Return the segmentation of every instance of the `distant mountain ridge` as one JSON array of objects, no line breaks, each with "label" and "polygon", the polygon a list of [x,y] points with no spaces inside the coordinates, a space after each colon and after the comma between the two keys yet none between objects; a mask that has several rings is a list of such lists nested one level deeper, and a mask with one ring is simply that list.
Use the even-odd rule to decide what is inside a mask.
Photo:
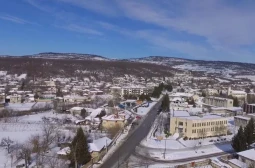
[{"label": "distant mountain ridge", "polygon": [[102,56],[91,54],[87,54],[71,53],[60,53],[48,52],[44,52],[46,53],[41,53],[32,55],[28,55],[24,57],[37,58],[54,59],[66,59],[83,60],[97,60],[103,61],[107,61],[111,60],[107,58]]},{"label": "distant mountain ridge", "polygon": [[[173,69],[178,70],[186,70],[199,72],[203,72],[208,74],[215,73],[222,75],[226,77],[230,77],[234,75],[240,74],[255,75],[255,64],[249,63],[232,62],[224,61],[215,61],[199,60],[195,60],[183,58],[172,57],[160,56],[151,56],[140,58],[115,59],[113,59],[93,54],[66,53],[44,52],[46,53],[40,53],[31,55],[17,56],[10,56],[6,55],[0,56],[0,58],[7,58],[5,59],[12,58],[18,59],[27,58],[32,59],[55,60],[63,60],[63,61],[67,60],[70,62],[71,60],[76,61],[94,61],[96,65],[100,66],[99,62],[113,62],[116,66],[120,65],[125,66],[125,64],[136,63],[141,63],[153,65],[158,66],[166,66]],[[109,68],[111,66],[109,63]]]}]

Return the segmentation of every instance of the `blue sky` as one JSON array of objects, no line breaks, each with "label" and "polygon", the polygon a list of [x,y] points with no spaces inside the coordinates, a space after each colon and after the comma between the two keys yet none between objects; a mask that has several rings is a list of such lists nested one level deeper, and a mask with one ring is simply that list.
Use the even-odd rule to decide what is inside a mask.
[{"label": "blue sky", "polygon": [[125,58],[142,57],[154,55],[180,57],[195,59],[218,60],[249,62],[255,63],[255,0],[242,1],[238,0],[208,0],[204,1],[190,0],[80,0],[2,0],[0,3],[0,55],[18,55],[33,54],[41,52],[66,52],[87,53],[96,54],[112,58]]}]

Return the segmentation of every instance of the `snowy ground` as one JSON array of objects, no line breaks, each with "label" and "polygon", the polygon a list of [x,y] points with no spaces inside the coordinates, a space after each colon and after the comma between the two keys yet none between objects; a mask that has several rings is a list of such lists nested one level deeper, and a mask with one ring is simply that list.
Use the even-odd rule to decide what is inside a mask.
[{"label": "snowy ground", "polygon": [[[0,140],[2,140],[2,138],[8,138],[15,142],[19,143],[23,143],[29,139],[32,135],[39,134],[41,133],[41,125],[35,124],[29,124],[11,123],[0,123]],[[11,167],[11,159],[10,155],[7,154],[7,151],[4,147],[0,147],[0,167]]]},{"label": "snowy ground", "polygon": [[191,158],[201,156],[218,153],[224,152],[228,152],[233,151],[231,144],[227,143],[229,144],[208,145],[202,146],[198,146],[176,150],[171,150],[167,149],[164,158],[164,151],[166,150],[162,149],[158,150],[158,149],[148,149],[137,148],[136,152],[142,155],[149,156],[156,159],[163,160],[176,160],[180,159]]},{"label": "snowy ground", "polygon": [[52,106],[52,104],[50,103],[44,102],[40,102],[34,103],[36,102],[33,102],[29,103],[9,103],[7,107],[5,108],[10,109],[16,111],[28,111],[32,109],[33,108],[42,108],[46,106]]},{"label": "snowy ground", "polygon": [[249,79],[253,81],[255,81],[255,75],[244,75],[240,76],[236,76],[234,77],[240,79],[241,78],[245,78]]},{"label": "snowy ground", "polygon": [[[50,122],[55,122],[57,117],[60,121],[61,120],[65,118],[69,118],[73,121],[77,119],[74,116],[66,114],[61,114],[53,113],[53,111],[50,111],[36,114],[17,117],[16,116],[14,120],[8,120],[8,122],[1,121],[0,124],[0,141],[4,138],[8,138],[15,142],[16,143],[22,144],[28,141],[31,136],[34,135],[42,134],[42,130],[44,123],[42,120],[43,116],[44,117],[48,118]],[[7,167],[5,168],[11,167],[11,157],[10,153],[8,156],[6,148],[4,147],[0,147],[0,168],[5,167]],[[62,127],[61,132],[68,136],[68,135],[72,135],[71,134],[69,130],[64,130]],[[53,155],[56,155],[56,152],[60,149],[56,149],[55,152],[53,149]]]}]

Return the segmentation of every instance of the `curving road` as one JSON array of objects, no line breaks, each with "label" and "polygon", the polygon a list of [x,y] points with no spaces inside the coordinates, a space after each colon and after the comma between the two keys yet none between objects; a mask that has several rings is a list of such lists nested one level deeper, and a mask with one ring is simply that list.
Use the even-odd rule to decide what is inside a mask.
[{"label": "curving road", "polygon": [[131,154],[135,151],[136,146],[138,146],[142,140],[146,137],[150,130],[151,126],[155,119],[157,115],[157,111],[159,108],[161,104],[162,100],[162,98],[161,98],[148,113],[145,117],[137,127],[121,145],[106,161],[101,164],[100,168],[119,168],[122,163],[126,161]]}]

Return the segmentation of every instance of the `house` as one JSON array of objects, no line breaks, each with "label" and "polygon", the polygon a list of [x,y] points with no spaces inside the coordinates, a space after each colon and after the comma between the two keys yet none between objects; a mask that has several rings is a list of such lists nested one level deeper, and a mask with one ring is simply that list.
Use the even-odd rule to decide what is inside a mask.
[{"label": "house", "polygon": [[[112,140],[106,137],[102,137],[104,138],[100,138],[96,140],[95,141],[94,139],[92,143],[88,143],[89,147],[89,151],[91,156],[93,160],[93,161],[97,161],[98,160],[94,158],[98,158],[103,151],[108,149],[107,148],[110,144],[111,146]],[[65,157],[71,152],[70,147],[66,147],[57,152],[57,155],[61,157]]]},{"label": "house", "polygon": [[202,138],[210,136],[227,135],[227,123],[228,123],[226,118],[216,115],[206,115],[194,116],[190,116],[188,112],[184,111],[174,111],[173,115],[170,119],[170,132],[171,134],[178,133],[189,138]]},{"label": "house", "polygon": [[75,95],[67,95],[63,97],[64,102],[68,102],[72,103],[77,102],[75,103],[83,102],[88,98],[86,97]]},{"label": "house", "polygon": [[81,114],[81,110],[85,108],[83,107],[73,107],[69,110],[72,115],[80,115]]},{"label": "house", "polygon": [[6,96],[5,102],[8,103],[21,103],[22,99],[22,96],[17,94],[13,94],[15,95],[10,95]]},{"label": "house", "polygon": [[102,137],[104,138],[100,138],[96,140],[92,140],[94,141],[91,143],[89,143],[89,151],[91,155],[92,158],[98,157],[102,151],[106,149],[112,142],[112,140],[106,137]]},{"label": "house", "polygon": [[107,115],[102,117],[102,127],[106,129],[110,129],[109,128],[117,126],[124,127],[125,123],[126,123],[126,119],[125,116],[116,114],[110,114],[112,115]]}]

